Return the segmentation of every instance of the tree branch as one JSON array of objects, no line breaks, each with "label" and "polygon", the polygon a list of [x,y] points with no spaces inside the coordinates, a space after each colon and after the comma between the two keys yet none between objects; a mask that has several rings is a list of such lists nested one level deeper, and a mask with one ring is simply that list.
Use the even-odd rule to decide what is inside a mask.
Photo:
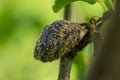
[{"label": "tree branch", "polygon": [[[73,59],[72,57],[65,55],[67,56],[61,57],[60,64],[59,73],[58,80],[69,80],[70,79],[70,75],[71,67]],[[69,4],[70,5],[66,5],[64,9],[64,19],[70,21],[71,19],[71,5]]]}]

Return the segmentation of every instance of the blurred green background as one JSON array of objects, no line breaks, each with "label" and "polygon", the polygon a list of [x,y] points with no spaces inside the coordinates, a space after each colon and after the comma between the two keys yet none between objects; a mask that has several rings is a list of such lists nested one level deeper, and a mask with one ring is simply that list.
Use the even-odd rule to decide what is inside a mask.
[{"label": "blurred green background", "polygon": [[[34,59],[33,54],[34,48],[36,41],[41,34],[42,29],[43,31],[44,26],[53,22],[54,21],[63,19],[63,10],[59,11],[58,13],[54,13],[52,9],[52,5],[54,4],[54,0],[0,0],[0,80],[57,80],[58,73],[59,67],[59,60],[53,61],[54,62],[43,63]],[[78,1],[73,4],[72,21],[84,22],[89,20],[91,16],[101,16],[104,11],[103,7],[99,4],[97,3],[93,5],[80,1]],[[93,50],[92,45],[90,45],[84,49],[75,59],[72,66],[71,76],[71,80],[79,80],[82,78],[85,71],[86,67],[89,62]]]}]

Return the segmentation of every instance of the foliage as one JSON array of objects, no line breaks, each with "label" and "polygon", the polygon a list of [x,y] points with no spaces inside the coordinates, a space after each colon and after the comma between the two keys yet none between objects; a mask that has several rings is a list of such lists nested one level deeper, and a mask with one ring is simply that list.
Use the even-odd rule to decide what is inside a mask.
[{"label": "foliage", "polygon": [[53,8],[54,12],[57,12],[61,9],[66,5],[76,1],[83,1],[87,2],[91,4],[93,4],[98,0],[56,0],[54,6],[53,4]]},{"label": "foliage", "polygon": [[110,1],[106,0],[55,0],[55,2],[53,6],[53,10],[54,12],[58,12],[60,10],[65,6],[68,4],[71,4],[72,2],[81,1],[86,2],[93,5],[94,4],[97,2],[100,4],[101,4],[102,7],[106,10],[109,8],[113,8],[114,9],[115,0],[108,0]]}]

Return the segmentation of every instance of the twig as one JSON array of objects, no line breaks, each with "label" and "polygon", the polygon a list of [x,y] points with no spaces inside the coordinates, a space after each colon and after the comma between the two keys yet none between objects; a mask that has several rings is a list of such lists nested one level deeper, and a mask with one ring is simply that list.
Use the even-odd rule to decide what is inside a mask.
[{"label": "twig", "polygon": [[65,6],[64,11],[64,20],[66,20],[70,21],[71,19],[71,6],[72,8],[71,4],[69,4]]},{"label": "twig", "polygon": [[[72,57],[65,55],[67,56],[61,57],[60,64],[59,73],[58,80],[69,80],[70,79],[70,75],[71,67],[73,59]],[[66,20],[70,20],[71,18],[71,5],[69,4],[70,5],[66,5],[64,11],[64,19]]]}]

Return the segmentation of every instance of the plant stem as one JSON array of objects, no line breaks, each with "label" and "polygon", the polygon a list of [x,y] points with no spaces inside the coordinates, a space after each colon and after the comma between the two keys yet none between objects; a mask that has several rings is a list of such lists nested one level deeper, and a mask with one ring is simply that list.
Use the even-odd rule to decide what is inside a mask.
[{"label": "plant stem", "polygon": [[[71,67],[73,59],[72,57],[65,55],[67,56],[61,57],[60,64],[59,73],[58,80],[69,80],[70,79],[70,75]],[[64,11],[64,20],[70,21],[71,19],[71,5],[69,4],[65,6]]]},{"label": "plant stem", "polygon": [[65,56],[61,58],[60,63],[59,76],[58,80],[69,80],[70,78],[70,74],[72,62],[73,59],[69,57]]},{"label": "plant stem", "polygon": [[71,4],[69,4],[65,6],[64,11],[64,20],[66,20],[70,21],[71,19],[71,6],[72,8]]},{"label": "plant stem", "polygon": [[109,0],[109,2],[113,10],[114,10],[114,4],[112,0]]}]

